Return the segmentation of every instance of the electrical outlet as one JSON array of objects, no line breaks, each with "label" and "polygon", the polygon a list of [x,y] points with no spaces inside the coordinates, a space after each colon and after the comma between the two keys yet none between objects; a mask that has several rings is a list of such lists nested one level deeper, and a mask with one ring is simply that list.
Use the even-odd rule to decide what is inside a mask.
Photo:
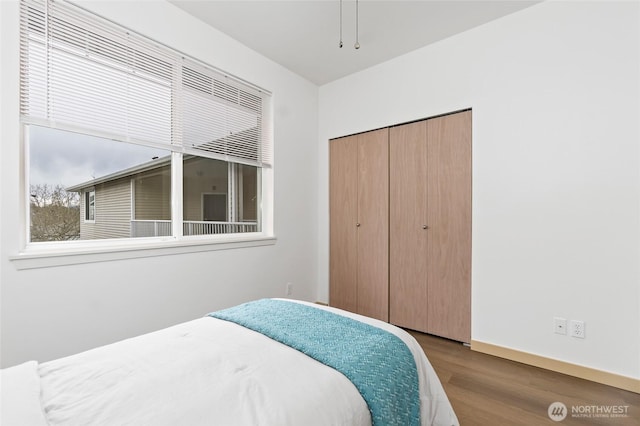
[{"label": "electrical outlet", "polygon": [[557,334],[566,335],[567,333],[567,320],[564,318],[558,317],[554,317],[554,332]]},{"label": "electrical outlet", "polygon": [[293,292],[293,285],[291,283],[287,283],[286,286],[286,296],[291,296]]},{"label": "electrical outlet", "polygon": [[585,324],[583,321],[577,320],[571,320],[570,325],[570,333],[572,337],[580,338],[584,339],[585,337]]}]

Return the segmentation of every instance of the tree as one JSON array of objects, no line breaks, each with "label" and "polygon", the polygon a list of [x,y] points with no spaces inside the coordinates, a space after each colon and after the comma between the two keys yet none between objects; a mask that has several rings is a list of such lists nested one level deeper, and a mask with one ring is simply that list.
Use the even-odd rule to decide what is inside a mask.
[{"label": "tree", "polygon": [[78,193],[68,192],[60,185],[36,184],[38,185],[30,185],[31,242],[54,241],[60,241],[78,239],[80,234],[80,198]]}]

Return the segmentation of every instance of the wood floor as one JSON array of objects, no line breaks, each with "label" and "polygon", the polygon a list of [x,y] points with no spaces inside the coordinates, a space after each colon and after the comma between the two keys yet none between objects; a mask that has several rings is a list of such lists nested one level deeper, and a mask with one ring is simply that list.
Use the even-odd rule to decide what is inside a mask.
[{"label": "wood floor", "polygon": [[[489,426],[510,425],[640,425],[640,395],[635,393],[480,353],[472,351],[460,343],[421,333],[409,331],[421,345],[439,377],[462,426],[475,425]],[[627,417],[572,417],[572,408],[588,410],[587,406],[628,406]],[[562,402],[568,408],[568,416],[561,422],[552,421],[547,414],[549,405],[555,402]]]}]

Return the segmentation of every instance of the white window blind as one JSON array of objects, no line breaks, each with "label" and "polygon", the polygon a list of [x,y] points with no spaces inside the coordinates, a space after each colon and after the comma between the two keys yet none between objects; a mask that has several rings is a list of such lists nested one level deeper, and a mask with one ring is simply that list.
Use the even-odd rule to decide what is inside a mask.
[{"label": "white window blind", "polygon": [[63,0],[21,0],[21,114],[23,122],[60,128],[125,141],[165,146],[172,150],[221,160],[265,167],[272,165],[270,94],[145,37],[114,24]]},{"label": "white window blind", "polygon": [[222,156],[226,161],[252,164],[265,162],[270,164],[270,158],[266,156],[270,150],[261,150],[260,146],[266,138],[262,138],[263,120],[263,102],[260,92],[247,87],[241,87],[225,76],[213,70],[185,61],[182,70],[182,83],[183,133],[186,151],[199,155],[211,155],[217,158]]}]

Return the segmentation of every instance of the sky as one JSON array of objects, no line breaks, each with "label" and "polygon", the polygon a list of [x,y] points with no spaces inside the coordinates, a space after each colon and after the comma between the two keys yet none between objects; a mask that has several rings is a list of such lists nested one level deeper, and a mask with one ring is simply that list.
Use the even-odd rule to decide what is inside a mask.
[{"label": "sky", "polygon": [[39,184],[60,185],[68,187],[113,173],[151,160],[155,157],[163,157],[169,155],[170,151],[116,141],[60,130],[36,126],[29,126],[29,149],[30,185]]}]

